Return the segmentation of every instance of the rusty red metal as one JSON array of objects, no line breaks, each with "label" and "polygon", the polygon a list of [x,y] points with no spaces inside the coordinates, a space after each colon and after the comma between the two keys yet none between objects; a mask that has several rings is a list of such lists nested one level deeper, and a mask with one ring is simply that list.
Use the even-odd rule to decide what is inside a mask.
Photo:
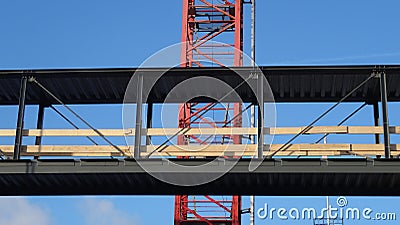
[{"label": "rusty red metal", "polygon": [[[242,66],[243,32],[243,12],[242,8],[243,4],[242,0],[238,0],[230,2],[225,0],[183,0],[182,29],[181,67],[197,67],[214,66],[218,67],[235,66]],[[241,223],[241,196],[199,196],[177,195],[175,199],[174,225],[199,224],[206,224],[211,225],[215,224],[238,225]],[[238,103],[232,103],[227,106],[209,103],[181,103],[179,109],[179,128],[210,126],[208,127],[226,127],[230,126],[237,127],[242,127],[242,120],[241,116],[235,116],[240,114],[242,110],[242,104]],[[178,138],[178,145],[193,144],[214,144],[207,138],[201,137],[180,135]],[[241,136],[237,135],[226,135],[221,138],[220,144],[228,143],[241,144]],[[227,114],[211,120],[201,113],[207,110],[209,114],[222,113]],[[234,120],[228,121],[227,112],[233,113]]]}]

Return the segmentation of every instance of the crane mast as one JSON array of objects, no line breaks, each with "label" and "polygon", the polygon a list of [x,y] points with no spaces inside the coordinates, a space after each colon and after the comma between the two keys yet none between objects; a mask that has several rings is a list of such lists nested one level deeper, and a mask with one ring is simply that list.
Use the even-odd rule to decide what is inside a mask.
[{"label": "crane mast", "polygon": [[[234,1],[218,0],[183,0],[182,27],[181,67],[241,67],[243,62],[243,0]],[[209,225],[241,225],[241,196],[199,196],[177,195],[175,198],[174,225],[204,224]],[[186,102],[179,105],[178,124],[179,128],[196,127],[242,127],[242,103],[220,103],[216,104],[206,103]],[[180,135],[178,139],[178,145],[226,144],[240,144],[243,136],[237,135],[225,135],[218,137],[206,137],[191,135]]]}]

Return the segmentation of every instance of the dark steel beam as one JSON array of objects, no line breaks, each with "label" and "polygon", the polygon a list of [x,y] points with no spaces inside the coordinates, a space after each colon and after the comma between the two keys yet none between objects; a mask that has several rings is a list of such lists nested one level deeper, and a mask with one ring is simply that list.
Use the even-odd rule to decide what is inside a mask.
[{"label": "dark steel beam", "polygon": [[[97,195],[170,195],[183,194],[238,195],[316,196],[327,195],[337,196],[342,195],[367,196],[400,196],[400,159],[390,159],[370,160],[354,159],[334,159],[322,160],[318,159],[296,160],[284,159],[276,160],[264,160],[259,167],[252,172],[248,172],[250,160],[241,160],[231,168],[233,160],[222,160],[214,161],[212,167],[217,166],[223,169],[226,167],[228,172],[217,179],[198,186],[182,186],[165,183],[148,174],[140,165],[151,166],[159,171],[158,176],[167,177],[175,176],[181,179],[200,180],[209,177],[215,177],[210,172],[194,173],[172,170],[175,166],[162,160],[141,160],[140,164],[134,160],[108,160],[104,159],[90,160],[38,160],[0,161],[0,195]],[[196,166],[208,163],[212,160],[188,159],[183,162],[174,159],[174,163],[182,163],[186,166]]]},{"label": "dark steel beam", "polygon": [[[18,105],[19,78],[28,72],[34,74],[36,78],[42,82],[57,96],[63,96],[64,104],[121,104],[124,99],[125,90],[134,73],[139,71],[134,68],[129,69],[70,69],[66,70],[0,71],[0,105]],[[266,67],[260,66],[261,70],[266,77],[271,87],[276,102],[336,102],[342,97],[342,93],[331,91],[342,89],[343,84],[356,84],[358,80],[366,78],[377,66],[338,66],[290,67],[286,66],[278,67]],[[234,87],[240,82],[235,70],[243,74],[254,71],[248,67],[231,69],[227,68],[174,68],[170,69],[160,68],[139,69],[144,73],[144,81],[156,81],[154,87],[146,100],[155,103],[163,103],[167,94],[179,83],[189,78],[200,76],[210,76],[221,80]],[[372,102],[380,99],[380,93],[375,91],[375,85],[380,86],[377,78],[364,89],[358,91],[345,100],[349,102]],[[25,104],[37,104],[45,102],[47,104],[60,104],[48,94],[43,99],[40,89],[32,88]],[[255,102],[255,94],[245,84],[237,89],[244,103]],[[386,66],[387,79],[399,83],[400,66]],[[388,101],[400,101],[400,97],[398,94],[399,86],[391,85],[388,90]],[[168,100],[177,103],[186,101],[185,91],[182,90],[182,94]],[[196,98],[195,102],[210,102],[209,98]],[[157,79],[158,74],[168,70],[161,78]],[[59,88],[66,85],[70,87],[67,91]],[[303,97],[298,91],[300,87],[305,94]],[[234,102],[233,99],[225,98],[225,102]],[[304,88],[301,82],[311,83]],[[109,96],[104,99],[103,95]]]},{"label": "dark steel beam", "polygon": [[380,90],[381,94],[382,110],[382,115],[384,134],[384,138],[385,154],[385,158],[389,158],[391,157],[390,146],[390,139],[389,126],[388,113],[387,96],[387,92],[386,75],[386,71],[385,73],[384,71],[380,73],[380,85],[381,83]]},{"label": "dark steel beam", "polygon": [[22,144],[22,135],[24,124],[25,103],[26,97],[26,93],[28,78],[27,76],[23,76],[21,77],[20,90],[19,97],[18,114],[16,132],[14,150],[13,159],[17,161],[20,157],[20,153]]}]

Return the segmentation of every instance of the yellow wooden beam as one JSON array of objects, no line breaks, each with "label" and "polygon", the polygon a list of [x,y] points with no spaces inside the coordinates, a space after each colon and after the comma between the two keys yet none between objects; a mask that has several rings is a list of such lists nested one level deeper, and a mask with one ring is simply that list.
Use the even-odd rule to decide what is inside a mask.
[{"label": "yellow wooden beam", "polygon": [[[282,144],[274,144],[270,146],[265,146],[264,155],[267,156],[273,155],[280,156],[321,156],[344,155],[351,155],[355,154],[372,156],[384,154],[384,146],[381,144],[293,144],[282,149]],[[160,147],[161,146],[144,146],[142,150],[142,155],[145,156],[157,149],[152,156],[169,156],[173,157],[180,156],[192,156],[196,157],[215,156],[229,156],[246,157],[253,156],[257,151],[257,145],[252,144],[246,145],[240,145],[182,145],[178,146],[172,145]],[[45,156],[121,156],[121,153],[116,149],[110,146],[84,146],[46,145],[38,146],[30,145],[22,147],[21,154],[25,156],[34,156],[38,155]],[[6,155],[13,155],[13,146],[9,145],[7,146],[0,146],[0,150]],[[400,144],[391,145],[392,155],[397,156],[400,154]],[[118,146],[127,155],[131,156],[132,149],[127,146]]]},{"label": "yellow wooden beam", "polygon": [[297,134],[303,131],[305,135],[306,134],[322,134],[329,133],[344,134],[348,132],[347,127],[345,126],[317,126],[306,129],[306,127],[284,127],[268,128],[264,128],[264,133],[267,134],[285,135],[292,134]]},{"label": "yellow wooden beam", "polygon": [[[305,130],[305,127],[288,127],[264,128],[264,134],[287,135],[292,135],[297,134],[304,130],[304,134],[382,134],[384,129],[380,126],[316,126]],[[257,135],[257,128],[250,128],[232,127],[230,128],[196,128],[184,129],[182,130],[178,128],[157,128],[143,129],[143,134],[150,136],[171,136],[176,134],[195,135]],[[65,137],[74,136],[99,136],[98,133],[90,129],[26,129],[22,131],[24,136],[61,136]],[[135,129],[99,129],[98,131],[105,136],[131,136],[135,135]],[[0,136],[15,136],[15,129],[0,129]],[[400,126],[390,127],[390,133],[395,134],[400,134]]]}]

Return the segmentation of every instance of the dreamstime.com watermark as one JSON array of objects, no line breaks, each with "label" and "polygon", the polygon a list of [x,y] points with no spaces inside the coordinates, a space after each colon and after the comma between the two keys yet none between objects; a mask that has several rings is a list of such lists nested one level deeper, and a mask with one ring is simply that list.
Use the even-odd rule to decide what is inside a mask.
[{"label": "dreamstime.com watermark", "polygon": [[347,199],[342,196],[337,198],[335,206],[330,205],[327,207],[319,209],[313,207],[295,208],[280,208],[270,207],[266,202],[263,207],[257,209],[257,218],[264,220],[270,219],[269,220],[277,219],[284,220],[307,220],[328,218],[333,219],[356,220],[372,220],[389,221],[393,221],[397,219],[396,213],[392,212],[378,212],[369,207],[363,208],[353,207],[349,207]]}]

